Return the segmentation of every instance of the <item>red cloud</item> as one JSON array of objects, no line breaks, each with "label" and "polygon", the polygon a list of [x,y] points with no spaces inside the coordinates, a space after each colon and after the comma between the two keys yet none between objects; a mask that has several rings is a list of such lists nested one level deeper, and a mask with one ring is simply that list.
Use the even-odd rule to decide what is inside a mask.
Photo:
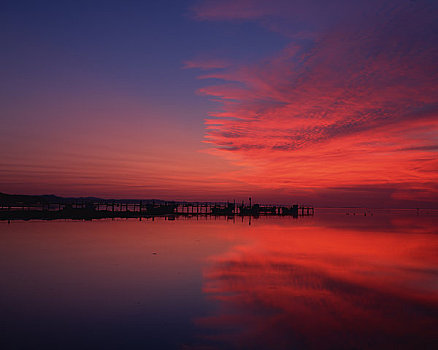
[{"label": "red cloud", "polygon": [[[411,200],[418,198],[433,202],[437,197],[438,161],[436,145],[438,129],[438,80],[436,43],[438,39],[436,6],[423,1],[414,3],[391,1],[372,11],[346,5],[336,23],[326,23],[320,28],[314,27],[315,40],[293,38],[291,44],[276,56],[258,64],[234,66],[202,77],[221,79],[225,83],[204,88],[199,92],[212,96],[221,103],[221,110],[212,114],[206,122],[207,130],[206,141],[214,145],[221,155],[244,167],[242,171],[234,174],[241,180],[260,188],[292,190],[298,188],[321,190],[341,186],[351,187],[393,185],[392,198]],[[207,1],[196,7],[198,17],[206,19],[257,19],[269,17],[271,21],[288,18],[292,24],[298,13],[305,13],[305,18],[312,15],[312,8],[301,2],[279,2],[283,11],[274,6],[267,8],[266,2],[250,1],[212,3]],[[324,6],[314,1],[316,18]],[[290,35],[294,31],[291,24]]]},{"label": "red cloud", "polygon": [[225,68],[231,65],[230,64],[230,63],[224,60],[218,59],[199,59],[197,60],[190,60],[185,62],[184,64],[184,68],[188,68],[188,69],[193,68],[202,69],[200,70],[217,69]]}]

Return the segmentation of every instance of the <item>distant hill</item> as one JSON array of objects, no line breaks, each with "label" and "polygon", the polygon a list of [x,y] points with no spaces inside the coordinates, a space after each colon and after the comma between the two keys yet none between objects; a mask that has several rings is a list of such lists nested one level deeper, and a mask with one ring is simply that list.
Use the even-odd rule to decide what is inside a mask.
[{"label": "distant hill", "polygon": [[[95,197],[62,197],[51,194],[49,195],[20,195],[1,193],[0,191],[0,204],[5,205],[29,205],[41,203],[58,203],[63,204],[77,202],[96,202],[109,203],[113,202],[118,203],[118,202],[129,203],[137,203],[141,200],[137,199],[106,199]],[[158,199],[143,199],[142,202],[145,203],[150,203],[154,202],[158,204],[160,203],[164,203],[165,201]]]}]

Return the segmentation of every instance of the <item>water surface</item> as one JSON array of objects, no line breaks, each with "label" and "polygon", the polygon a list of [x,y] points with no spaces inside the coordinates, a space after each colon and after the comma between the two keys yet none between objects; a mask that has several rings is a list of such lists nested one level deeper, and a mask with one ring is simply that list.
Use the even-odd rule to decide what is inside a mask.
[{"label": "water surface", "polygon": [[169,221],[162,218],[151,220],[45,221],[0,223],[0,273],[2,284],[0,292],[1,323],[0,346],[4,349],[46,348],[81,349],[235,349],[382,348],[436,348],[438,341],[438,216],[431,211],[318,210],[314,217],[263,217],[258,219],[194,218]]}]

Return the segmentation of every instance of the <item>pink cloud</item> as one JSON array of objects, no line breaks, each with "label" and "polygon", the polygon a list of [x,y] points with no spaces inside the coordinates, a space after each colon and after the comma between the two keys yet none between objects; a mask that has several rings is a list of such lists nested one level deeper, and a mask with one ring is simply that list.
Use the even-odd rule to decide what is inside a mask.
[{"label": "pink cloud", "polygon": [[191,69],[195,68],[198,69],[204,70],[213,69],[221,69],[230,66],[230,63],[225,60],[217,59],[198,59],[194,60],[191,60],[184,62],[184,68]]},{"label": "pink cloud", "polygon": [[277,12],[274,6],[270,6],[266,2],[250,0],[220,1],[211,1],[201,1],[193,7],[192,11],[195,18],[205,20],[239,19],[253,19],[262,17],[268,14]]},{"label": "pink cloud", "polygon": [[[345,186],[350,187],[391,185],[393,200],[419,198],[436,204],[438,172],[436,141],[438,130],[438,74],[436,66],[438,55],[436,48],[437,36],[436,8],[424,0],[414,3],[389,1],[372,12],[358,8],[348,8],[341,11],[344,17],[320,30],[311,43],[295,39],[279,54],[258,64],[233,66],[221,71],[206,74],[202,77],[221,79],[224,83],[205,87],[199,91],[220,102],[221,110],[212,113],[206,123],[206,142],[216,146],[216,153],[243,167],[241,171],[233,174],[241,180],[260,188],[292,190],[296,188],[323,189]],[[204,19],[235,19],[288,18],[293,32],[293,21],[299,12],[311,17],[313,6],[317,6],[316,17],[321,9],[316,1],[307,6],[301,2],[278,2],[285,6],[279,15],[279,8],[267,9],[265,2],[253,1],[227,2],[214,2],[205,1],[196,7],[197,15]]]}]

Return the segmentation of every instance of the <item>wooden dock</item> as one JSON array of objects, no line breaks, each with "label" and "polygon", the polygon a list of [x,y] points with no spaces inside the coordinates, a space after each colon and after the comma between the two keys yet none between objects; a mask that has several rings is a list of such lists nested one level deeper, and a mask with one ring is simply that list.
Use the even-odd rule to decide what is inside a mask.
[{"label": "wooden dock", "polygon": [[134,218],[164,216],[225,216],[229,217],[238,216],[290,216],[294,217],[303,216],[311,216],[315,213],[313,206],[296,204],[291,206],[285,205],[252,204],[250,199],[249,204],[232,202],[221,203],[203,202],[177,202],[173,201],[157,203],[131,200],[127,201],[116,200],[112,201],[103,200],[101,201],[72,201],[61,203],[0,203],[0,220],[7,220],[20,219],[24,220],[35,219],[95,219],[120,217],[121,218]]}]

